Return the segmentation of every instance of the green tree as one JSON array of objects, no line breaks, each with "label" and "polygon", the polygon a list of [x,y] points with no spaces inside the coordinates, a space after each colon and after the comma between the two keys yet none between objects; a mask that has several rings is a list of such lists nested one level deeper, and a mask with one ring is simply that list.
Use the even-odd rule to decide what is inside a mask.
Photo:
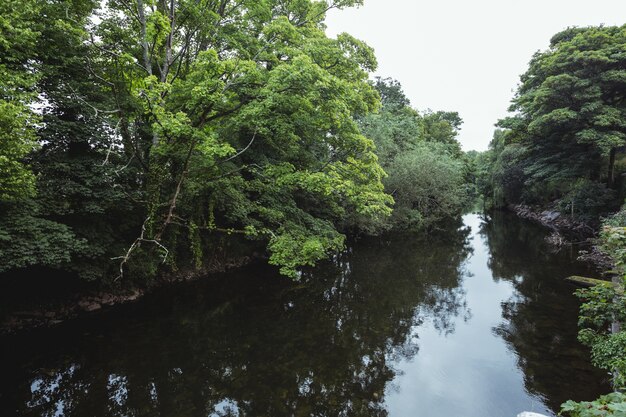
[{"label": "green tree", "polygon": [[458,157],[462,154],[461,148],[457,138],[463,122],[457,112],[435,111],[427,110],[422,116],[425,141],[445,144],[451,153]]},{"label": "green tree", "polygon": [[[34,118],[32,108],[36,109],[38,125],[21,126],[19,131],[29,133],[28,143],[23,136],[13,135],[12,139],[21,141],[31,169],[32,190],[19,200],[5,201],[0,208],[0,228],[3,232],[0,247],[3,262],[0,266],[0,272],[37,265],[75,272],[85,279],[103,279],[107,272],[107,259],[113,255],[116,244],[121,251],[119,236],[115,236],[115,218],[130,218],[126,197],[120,188],[114,188],[115,168],[105,163],[107,151],[112,143],[108,121],[91,102],[105,106],[101,83],[90,70],[86,26],[97,3],[89,0],[68,2],[37,2],[37,16],[22,15],[14,16],[13,24],[36,34],[30,42],[14,49],[23,55],[28,66],[15,71],[29,76],[30,87],[20,87],[25,94],[13,97],[8,106],[22,106],[24,112]],[[27,2],[14,7],[19,11]],[[27,187],[20,185],[21,191],[28,191]]]},{"label": "green tree", "polygon": [[110,1],[97,30],[99,40],[95,41],[106,72],[102,76],[116,86],[115,95],[119,106],[121,139],[125,150],[141,165],[145,179],[146,216],[142,230],[122,259],[121,272],[133,258],[166,259],[182,239],[195,240],[196,256],[221,233],[241,233],[249,238],[267,241],[271,262],[281,266],[283,273],[295,277],[297,265],[311,264],[343,246],[343,238],[334,225],[344,216],[384,217],[390,213],[391,198],[384,193],[381,181],[383,174],[373,150],[373,143],[361,135],[354,119],[378,106],[376,94],[366,81],[368,72],[377,66],[372,49],[345,33],[332,40],[324,34],[323,20],[327,9],[355,5],[357,1],[317,2],[258,1],[199,3],[193,1],[145,3],[139,0],[133,3]]},{"label": "green tree", "polygon": [[38,119],[30,106],[34,102],[37,92],[35,88],[37,77],[33,53],[33,48],[39,37],[35,23],[40,11],[38,2],[31,0],[8,0],[0,3],[0,202],[11,201],[32,195],[34,191],[34,176],[25,162],[25,158],[35,145],[35,129]]},{"label": "green tree", "polygon": [[[528,70],[521,78],[521,82],[510,110],[518,114],[500,122],[501,126],[512,130],[529,152],[530,165],[525,169],[531,181],[568,182],[576,178],[586,178],[597,180],[603,177],[609,187],[613,187],[615,158],[618,149],[626,144],[626,109],[624,92],[626,88],[626,56],[624,48],[626,41],[626,27],[601,27],[571,28],[557,34],[552,39],[548,50],[536,53],[532,59]],[[604,166],[606,170],[605,176],[600,171]]]},{"label": "green tree", "polygon": [[395,227],[403,229],[412,229],[432,226],[441,221],[458,215],[466,201],[467,193],[464,180],[464,167],[463,162],[449,154],[445,146],[420,143],[419,145],[395,158],[388,168],[389,177],[384,180],[386,189],[394,198],[396,202],[392,216],[392,223]]},{"label": "green tree", "polygon": [[460,213],[462,205],[467,201],[468,190],[465,184],[467,170],[456,136],[462,122],[457,113],[427,111],[423,114],[410,107],[410,103],[398,82],[389,78],[385,79],[378,78],[373,84],[381,96],[383,105],[378,113],[369,115],[359,120],[363,133],[374,141],[381,165],[389,175],[383,181],[386,192],[392,195],[395,201],[394,211],[389,221],[370,225],[367,229],[370,233],[389,228],[406,229],[416,229],[431,226],[442,220],[452,217]]},{"label": "green tree", "polygon": [[[266,243],[273,262],[287,275],[296,276],[296,267],[310,264],[343,247],[344,236],[337,227],[345,218],[382,219],[390,214],[392,198],[384,193],[380,166],[371,141],[362,135],[355,120],[379,107],[378,95],[366,79],[377,64],[372,49],[346,33],[332,40],[325,35],[323,20],[328,9],[359,4],[358,0],[325,2],[157,0],[109,1],[76,0],[66,1],[4,3],[2,18],[3,77],[2,104],[18,110],[4,113],[1,134],[11,139],[2,143],[2,199],[30,196],[25,203],[0,206],[2,271],[38,265],[78,272],[83,278],[100,280],[130,271],[133,278],[149,279],[167,268],[202,267],[228,236],[234,234]],[[26,155],[38,179],[23,165]],[[13,133],[15,122],[21,123],[20,135]],[[41,149],[32,151],[37,138]],[[33,116],[33,103],[41,118]]]}]

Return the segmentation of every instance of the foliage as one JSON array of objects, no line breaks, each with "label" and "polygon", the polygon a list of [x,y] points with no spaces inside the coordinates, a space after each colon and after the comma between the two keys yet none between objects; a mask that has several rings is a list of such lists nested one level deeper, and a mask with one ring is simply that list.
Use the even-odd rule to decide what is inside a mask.
[{"label": "foliage", "polygon": [[[530,172],[536,179],[546,178],[597,175],[597,170],[612,151],[626,143],[626,126],[624,122],[623,90],[626,82],[626,56],[623,51],[626,38],[626,27],[590,27],[568,29],[552,37],[549,50],[535,54],[526,73],[521,78],[522,83],[510,108],[519,114],[501,122],[503,126],[510,128],[520,136],[522,141],[536,158]],[[553,159],[561,153],[561,160]],[[540,154],[550,153],[542,158]]]},{"label": "foliage", "polygon": [[586,179],[578,179],[571,188],[568,193],[561,198],[558,207],[561,212],[573,214],[576,218],[588,221],[599,218],[601,216],[606,214],[608,210],[614,207],[616,196],[616,191],[607,188],[605,184],[600,183]]},{"label": "foliage", "polygon": [[445,144],[448,151],[455,157],[460,157],[462,153],[460,145],[457,139],[459,131],[463,122],[457,112],[435,111],[428,110],[422,114],[424,137],[423,139],[428,142],[433,142]]},{"label": "foliage", "polygon": [[[367,81],[377,64],[372,48],[346,33],[327,38],[324,21],[327,10],[358,5],[361,1],[222,1],[218,2],[86,0],[39,2],[29,1],[3,3],[0,72],[3,83],[0,98],[0,171],[3,233],[0,248],[5,255],[0,271],[46,266],[72,272],[86,280],[103,282],[147,282],[161,273],[188,268],[202,271],[209,255],[223,249],[223,239],[233,235],[264,244],[272,263],[288,276],[299,277],[299,266],[311,265],[343,247],[346,232],[361,231],[375,233],[393,226],[425,225],[455,215],[467,191],[462,183],[464,165],[456,137],[462,120],[452,112],[419,112],[411,108],[398,83],[387,80]],[[398,196],[397,215],[390,221],[393,204],[390,186]]]},{"label": "foliage", "polygon": [[613,376],[615,387],[626,387],[626,377],[624,373],[626,370],[626,355],[623,353],[626,352],[626,332],[622,331],[610,335],[604,339],[596,341],[592,346],[592,361],[594,365],[606,370],[610,372]]},{"label": "foliage", "polygon": [[7,0],[0,3],[0,201],[12,201],[33,195],[35,178],[25,162],[25,158],[35,145],[35,129],[38,119],[30,107],[35,97],[35,85],[37,77],[33,70],[33,61],[32,50],[40,34],[35,25],[35,20],[40,12],[37,2],[33,0]]},{"label": "foliage", "polygon": [[622,323],[626,322],[626,296],[623,289],[626,282],[625,265],[626,255],[626,229],[622,227],[616,227],[605,225],[601,235],[602,249],[612,258],[622,278],[621,286],[614,286],[609,283],[577,291],[577,295],[584,300],[580,310],[579,327],[580,325],[579,340],[592,348],[592,359],[595,365],[614,373],[614,384],[618,387],[626,387],[626,330],[611,334],[607,329],[611,329],[611,323],[615,322]]},{"label": "foliage", "polygon": [[626,416],[626,394],[617,392],[602,396],[595,401],[587,402],[586,401],[578,403],[570,400],[563,404],[561,412],[559,415],[566,415],[572,417],[586,417],[607,416],[622,417]]},{"label": "foliage", "polygon": [[621,275],[626,275],[626,211],[623,206],[622,209],[618,212],[604,220],[603,226],[600,237],[600,246],[603,251],[611,257],[617,269]]},{"label": "foliage", "polygon": [[[536,53],[530,62],[528,70],[523,75],[510,109],[513,114],[497,123],[504,130],[496,133],[499,143],[493,143],[486,158],[492,178],[487,181],[484,195],[493,198],[495,205],[520,202],[543,205],[557,201],[561,210],[570,213],[574,200],[574,213],[583,220],[596,219],[614,208],[615,171],[617,155],[626,143],[626,111],[624,91],[626,87],[626,56],[624,48],[626,37],[626,27],[600,27],[569,28],[552,37],[549,49]],[[596,190],[601,198],[592,202],[588,197]]]},{"label": "foliage", "polygon": [[466,163],[461,157],[460,146],[456,138],[462,122],[457,113],[428,111],[421,113],[411,108],[399,82],[391,79],[378,78],[374,84],[382,98],[383,107],[379,113],[368,115],[358,121],[365,135],[374,141],[380,163],[388,175],[383,181],[386,192],[392,195],[395,201],[394,211],[390,219],[381,223],[368,225],[365,229],[371,233],[390,228],[403,229],[416,229],[431,226],[443,220],[453,217],[459,213],[468,196],[468,189],[464,186]]},{"label": "foliage", "polygon": [[3,87],[0,92],[0,176],[2,196],[2,271],[41,265],[77,272],[82,278],[102,282],[128,272],[145,281],[165,270],[184,266],[199,268],[210,250],[221,245],[222,236],[234,233],[265,242],[273,262],[287,275],[296,276],[296,267],[310,264],[343,247],[344,237],[337,228],[348,218],[354,223],[381,222],[391,213],[392,198],[384,193],[381,168],[371,140],[362,135],[355,120],[378,108],[378,95],[366,79],[377,63],[371,47],[345,33],[332,40],[325,35],[323,22],[327,9],[360,4],[357,0],[326,2],[301,1],[143,2],[77,0],[72,2],[4,2],[0,26],[0,75]]},{"label": "foliage", "polygon": [[[618,286],[609,283],[579,290],[575,293],[584,301],[580,309],[579,325],[581,329],[579,333],[579,340],[586,345],[591,347],[592,362],[597,366],[612,373],[614,386],[617,391],[626,389],[626,331],[622,330],[615,332],[610,332],[613,323],[626,323],[626,297],[624,290],[626,283],[626,230],[623,213],[618,214],[606,220],[600,238],[600,247],[613,261],[622,283]],[[579,403],[569,401],[562,406],[562,410],[572,416],[611,415],[621,416],[626,415],[626,396],[620,392],[616,392],[590,403],[585,402]]]},{"label": "foliage", "polygon": [[426,144],[420,144],[393,160],[388,169],[389,176],[384,182],[386,188],[394,198],[396,202],[395,209],[391,220],[396,227],[403,228],[411,228],[417,226],[429,226],[442,220],[457,215],[465,202],[465,194],[462,162],[449,155],[443,146],[434,146]]},{"label": "foliage", "polygon": [[2,210],[2,221],[0,229],[0,257],[4,260],[0,267],[0,273],[8,270],[23,268],[34,264],[54,268],[68,267],[74,254],[84,249],[86,245],[86,241],[77,237],[68,226],[32,215],[34,207],[30,203],[21,208],[12,206],[6,207]]},{"label": "foliage", "polygon": [[522,198],[526,177],[523,164],[525,149],[517,144],[506,145],[506,131],[498,129],[494,133],[493,137],[489,145],[489,150],[478,155],[475,160],[477,165],[475,182],[477,191],[494,206],[498,207],[505,206],[510,203],[518,203]]}]

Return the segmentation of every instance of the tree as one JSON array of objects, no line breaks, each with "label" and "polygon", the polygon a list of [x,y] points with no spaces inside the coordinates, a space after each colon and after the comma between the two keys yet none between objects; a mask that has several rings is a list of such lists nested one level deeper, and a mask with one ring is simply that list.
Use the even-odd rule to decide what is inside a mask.
[{"label": "tree", "polygon": [[381,164],[385,169],[397,156],[413,147],[419,142],[423,140],[424,132],[422,119],[419,113],[410,106],[410,102],[403,92],[399,82],[390,78],[377,78],[374,86],[382,98],[382,107],[378,113],[371,113],[359,120],[360,127],[364,135],[375,142],[377,154]]},{"label": "tree", "polygon": [[426,143],[422,143],[409,151],[398,156],[390,165],[388,169],[389,177],[384,181],[386,189],[394,198],[396,202],[392,216],[393,225],[400,229],[410,229],[430,227],[445,219],[452,218],[460,213],[467,197],[464,179],[464,167],[462,161],[449,154],[444,146],[440,144],[433,145]]},{"label": "tree", "polygon": [[535,53],[528,70],[521,78],[521,83],[510,110],[518,113],[500,122],[501,126],[512,130],[521,138],[521,142],[528,150],[532,165],[526,170],[531,178],[537,181],[546,180],[569,181],[573,178],[583,177],[599,180],[602,176],[600,169],[607,166],[606,182],[609,187],[613,187],[615,159],[617,150],[626,144],[626,108],[625,104],[626,78],[626,56],[623,51],[626,40],[626,27],[601,27],[570,28],[553,36],[548,51]]},{"label": "tree", "polygon": [[[40,124],[31,126],[31,143],[26,150],[32,178],[32,192],[18,200],[5,202],[0,209],[0,227],[3,231],[0,246],[3,260],[0,271],[30,267],[34,265],[53,268],[75,273],[87,280],[103,280],[110,271],[110,258],[123,248],[123,231],[133,217],[133,207],[128,201],[126,192],[132,191],[125,183],[127,176],[118,172],[120,160],[112,150],[114,139],[111,114],[105,110],[109,103],[101,82],[90,69],[91,50],[87,42],[87,22],[98,3],[90,0],[77,0],[70,3],[62,2],[38,3],[37,15],[27,20],[25,15],[15,17],[14,24],[24,26],[38,35],[21,50],[32,72],[28,108],[35,108]],[[16,106],[18,101],[13,99],[11,105]]]},{"label": "tree", "polygon": [[425,141],[445,144],[452,153],[458,158],[462,153],[457,137],[463,122],[458,113],[456,112],[437,111],[435,112],[429,110],[424,112],[422,117],[424,130],[424,139]]},{"label": "tree", "polygon": [[[23,247],[32,248],[21,258],[5,246],[2,251],[18,256],[0,270],[37,264],[35,254],[46,245],[34,242],[35,236],[58,231],[56,242],[64,256],[52,256],[42,264],[67,269],[79,268],[82,277],[100,279],[111,274],[112,258],[116,258],[118,276],[131,269],[135,277],[153,278],[162,268],[202,267],[208,253],[222,244],[222,237],[234,234],[266,242],[273,263],[294,278],[297,266],[308,265],[343,247],[344,237],[336,227],[344,217],[381,218],[389,215],[392,198],[383,192],[382,172],[371,141],[361,134],[354,120],[379,107],[377,92],[367,83],[368,72],[377,67],[372,49],[346,33],[332,39],[325,36],[323,21],[328,9],[359,4],[359,0],[325,2],[157,0],[107,1],[76,0],[69,4],[54,1],[42,5],[43,24],[22,21],[42,33],[27,51],[38,63],[35,83],[41,98],[42,125],[36,129],[42,149],[29,155],[39,176],[39,194],[28,208],[13,206],[1,219],[29,227]],[[20,231],[8,226],[3,241],[10,242]],[[88,20],[95,11],[99,19]],[[78,266],[93,264],[90,270]]]},{"label": "tree", "polygon": [[0,202],[13,201],[33,194],[35,178],[25,162],[25,158],[35,145],[35,129],[38,119],[30,107],[36,96],[35,86],[37,78],[35,71],[32,52],[33,47],[40,35],[34,23],[39,13],[38,3],[33,0],[8,0],[0,3]]},{"label": "tree", "polygon": [[382,98],[383,106],[379,113],[368,115],[358,121],[365,135],[374,141],[381,165],[389,175],[383,181],[386,192],[392,195],[395,201],[394,211],[390,219],[380,224],[369,224],[367,232],[374,233],[382,229],[394,228],[399,229],[416,229],[433,226],[438,222],[453,217],[459,213],[467,198],[468,190],[465,186],[465,165],[461,158],[462,153],[456,136],[462,122],[457,113],[427,111],[423,114],[410,107],[410,102],[402,90],[400,83],[394,80],[378,78],[374,84]]}]

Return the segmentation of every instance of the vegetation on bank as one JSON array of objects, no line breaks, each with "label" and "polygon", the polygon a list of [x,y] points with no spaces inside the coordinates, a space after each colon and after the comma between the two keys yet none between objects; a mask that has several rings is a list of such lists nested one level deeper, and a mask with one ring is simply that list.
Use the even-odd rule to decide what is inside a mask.
[{"label": "vegetation on bank", "polygon": [[462,121],[457,112],[429,111],[419,112],[412,108],[399,83],[395,80],[378,78],[374,85],[381,97],[382,107],[379,112],[369,114],[358,121],[362,133],[373,140],[380,165],[387,174],[382,180],[387,193],[394,198],[393,212],[389,218],[378,224],[370,223],[360,225],[371,233],[377,233],[383,230],[393,229],[400,230],[412,230],[432,227],[443,220],[457,216],[469,200],[471,196],[466,187],[467,162],[457,140]]},{"label": "vegetation on bank", "polygon": [[539,206],[548,206],[583,221],[593,221],[618,209],[624,197],[622,174],[626,169],[623,159],[623,151],[626,144],[626,27],[606,27],[569,28],[553,36],[548,50],[536,53],[531,59],[528,70],[523,75],[510,109],[513,114],[499,122],[488,151],[475,156],[477,169],[477,189],[494,206],[522,203]]},{"label": "vegetation on bank", "polygon": [[615,392],[591,402],[579,402],[569,401],[562,405],[562,414],[574,417],[601,416],[626,416],[626,344],[626,330],[623,326],[626,322],[626,295],[623,290],[626,286],[626,210],[623,210],[605,220],[599,240],[601,249],[611,258],[615,266],[613,273],[618,278],[613,286],[610,282],[577,291],[577,295],[584,301],[580,310],[579,324],[581,329],[578,336],[580,341],[591,348],[592,364],[611,373]]},{"label": "vegetation on bank", "polygon": [[327,10],[361,4],[358,0],[309,1],[253,1],[77,0],[67,1],[7,0],[0,7],[0,273],[10,274],[35,268],[59,271],[99,284],[145,284],[161,274],[204,267],[213,253],[221,253],[230,240],[262,244],[283,274],[296,278],[299,266],[310,265],[343,248],[346,233],[380,233],[391,228],[411,229],[434,226],[438,221],[457,214],[466,194],[464,161],[456,137],[461,121],[456,113],[418,112],[411,108],[398,83],[388,80],[368,81],[377,64],[372,48],[344,32],[333,39],[326,36],[324,20]]}]

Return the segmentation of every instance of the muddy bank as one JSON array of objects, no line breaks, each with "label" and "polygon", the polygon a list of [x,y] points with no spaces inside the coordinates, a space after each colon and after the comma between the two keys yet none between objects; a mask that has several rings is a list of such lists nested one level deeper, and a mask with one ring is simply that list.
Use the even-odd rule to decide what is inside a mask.
[{"label": "muddy bank", "polygon": [[182,270],[172,273],[164,274],[144,287],[138,287],[97,291],[78,291],[72,292],[52,302],[17,309],[6,314],[0,318],[0,334],[8,334],[41,327],[48,327],[57,325],[67,320],[90,314],[135,301],[154,290],[177,282],[192,281],[245,266],[262,257],[256,253],[251,256],[212,262],[202,269]]},{"label": "muddy bank", "polygon": [[510,205],[506,207],[520,217],[526,219],[539,223],[555,232],[557,232],[570,241],[575,240],[583,240],[596,237],[597,235],[598,225],[593,225],[574,219],[570,216],[565,215],[555,210],[543,209],[519,204],[521,205]]},{"label": "muddy bank", "polygon": [[548,242],[557,247],[574,244],[582,245],[582,249],[579,249],[579,260],[589,263],[600,271],[604,271],[612,269],[612,263],[608,256],[601,251],[596,245],[596,240],[598,233],[600,224],[590,224],[576,220],[555,210],[538,208],[519,204],[521,205],[510,205],[506,208],[520,217],[538,223],[552,231],[552,233],[547,238]]}]

